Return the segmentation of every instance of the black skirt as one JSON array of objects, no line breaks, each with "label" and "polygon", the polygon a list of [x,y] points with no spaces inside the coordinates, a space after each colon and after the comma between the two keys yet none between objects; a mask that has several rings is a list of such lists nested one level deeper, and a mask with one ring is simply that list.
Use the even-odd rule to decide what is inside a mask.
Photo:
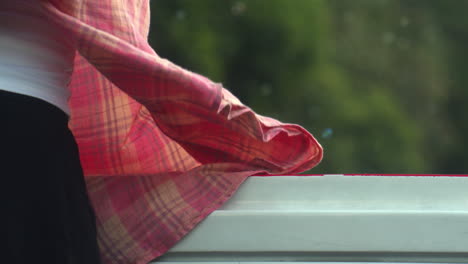
[{"label": "black skirt", "polygon": [[31,263],[89,264],[100,263],[96,234],[95,216],[88,197],[75,141],[67,125],[68,117],[62,110],[40,99],[9,92],[0,91],[0,120],[2,199],[3,208],[2,217],[6,221],[3,225],[7,244],[5,252],[0,255],[2,263]]}]

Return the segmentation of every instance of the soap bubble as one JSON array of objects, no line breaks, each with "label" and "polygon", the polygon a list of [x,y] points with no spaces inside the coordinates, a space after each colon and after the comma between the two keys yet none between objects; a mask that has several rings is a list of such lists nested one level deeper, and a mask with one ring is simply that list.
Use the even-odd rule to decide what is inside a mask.
[{"label": "soap bubble", "polygon": [[409,25],[410,21],[407,17],[401,17],[400,20],[400,26],[403,27],[407,27]]},{"label": "soap bubble", "polygon": [[327,128],[323,130],[322,133],[322,138],[327,139],[331,138],[333,134],[333,129],[331,128]]},{"label": "soap bubble", "polygon": [[262,96],[267,96],[271,95],[272,92],[272,88],[270,84],[264,84],[260,86],[260,91]]},{"label": "soap bubble", "polygon": [[186,14],[184,10],[178,10],[176,13],[176,18],[179,20],[184,20],[186,16]]},{"label": "soap bubble", "polygon": [[382,42],[383,40],[384,44],[390,45],[391,44],[395,41],[395,37],[396,38],[394,33],[392,32],[385,32],[382,37]]},{"label": "soap bubble", "polygon": [[242,15],[246,10],[246,5],[245,3],[241,1],[238,1],[234,3],[231,9],[231,13],[236,16]]}]

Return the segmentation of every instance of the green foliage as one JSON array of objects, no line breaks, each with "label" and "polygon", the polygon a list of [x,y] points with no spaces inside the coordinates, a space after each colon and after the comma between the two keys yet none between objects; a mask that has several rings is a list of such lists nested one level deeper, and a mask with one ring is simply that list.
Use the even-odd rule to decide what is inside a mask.
[{"label": "green foliage", "polygon": [[271,116],[285,122],[299,123],[313,133],[325,148],[325,160],[312,173],[463,173],[468,166],[463,164],[466,155],[463,150],[464,136],[468,131],[468,124],[465,120],[463,100],[468,93],[464,86],[468,81],[464,73],[466,57],[462,50],[468,37],[468,19],[464,19],[463,6],[468,7],[468,1],[455,1],[355,0],[351,1],[333,0],[249,0],[242,1],[196,0],[152,0],[152,29],[149,41],[161,57],[165,57],[184,67],[222,83],[245,103],[261,114]]}]

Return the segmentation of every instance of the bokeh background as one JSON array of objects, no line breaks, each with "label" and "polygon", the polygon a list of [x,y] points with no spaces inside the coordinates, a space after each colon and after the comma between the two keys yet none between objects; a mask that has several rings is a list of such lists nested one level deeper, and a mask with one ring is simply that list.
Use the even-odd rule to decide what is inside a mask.
[{"label": "bokeh background", "polygon": [[310,131],[324,147],[325,155],[321,164],[307,173],[420,173],[455,174],[468,173],[468,153],[464,150],[468,140],[468,106],[465,102],[468,95],[468,0],[225,0],[152,0],[152,16],[150,42],[158,54],[192,71],[202,74],[223,85],[259,114],[270,116],[289,123],[298,123]]}]

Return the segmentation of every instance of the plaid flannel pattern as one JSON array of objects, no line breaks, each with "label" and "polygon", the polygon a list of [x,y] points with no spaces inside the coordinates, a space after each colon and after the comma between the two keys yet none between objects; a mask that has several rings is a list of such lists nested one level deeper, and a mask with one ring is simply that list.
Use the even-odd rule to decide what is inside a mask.
[{"label": "plaid flannel pattern", "polygon": [[149,0],[42,0],[45,17],[61,25],[77,43],[77,53],[70,87],[72,94],[69,102],[71,110],[70,126],[78,143],[89,194],[96,212],[101,255],[105,263],[146,263],[166,252],[198,223],[227,200],[247,177],[258,173],[281,174],[302,172],[318,164],[322,157],[322,148],[312,135],[298,125],[280,123],[273,119],[256,114],[220,85],[175,65],[157,55],[147,43],[149,27]]}]

